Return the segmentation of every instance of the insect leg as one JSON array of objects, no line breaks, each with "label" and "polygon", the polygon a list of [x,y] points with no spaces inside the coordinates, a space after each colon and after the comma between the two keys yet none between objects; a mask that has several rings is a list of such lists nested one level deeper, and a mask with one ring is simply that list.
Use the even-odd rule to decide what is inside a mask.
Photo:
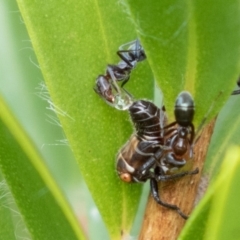
[{"label": "insect leg", "polygon": [[160,199],[158,185],[157,181],[153,178],[152,179],[151,177],[150,182],[151,193],[156,202],[161,205],[167,208],[169,208],[173,210],[177,211],[180,216],[185,219],[188,219],[188,216],[184,214],[178,206],[166,203],[167,202],[164,202]]},{"label": "insect leg", "polygon": [[111,67],[111,66],[108,65],[107,68],[107,74],[108,72],[110,76],[112,81],[111,80],[111,84],[116,91],[116,93],[117,91],[120,95],[121,91],[117,83],[117,80]]},{"label": "insect leg", "polygon": [[[126,56],[125,58],[125,54],[136,51],[136,52],[140,50],[137,50],[139,46],[139,44],[140,44],[138,40],[134,40],[132,41],[122,45],[119,47],[119,51],[117,51],[117,55],[130,67],[132,68],[135,66],[131,63],[131,59],[130,61]],[[131,47],[132,46],[134,45],[135,46],[135,50],[132,50]],[[123,49],[127,47],[127,48],[129,49],[125,50]]]},{"label": "insect leg", "polygon": [[159,158],[161,158],[163,154],[163,150],[160,148],[159,148],[156,153],[151,155],[144,164],[143,163],[141,167],[139,167],[135,174],[138,179],[144,180],[152,178],[154,178],[155,174],[149,169],[154,168]]},{"label": "insect leg", "polygon": [[129,76],[125,79],[124,79],[121,85],[122,88],[126,91],[123,87],[129,80],[130,76]]},{"label": "insect leg", "polygon": [[130,53],[128,52],[133,50],[119,50],[118,52],[117,50],[117,54],[129,67],[133,68],[134,65],[124,56],[124,53]]},{"label": "insect leg", "polygon": [[186,171],[171,175],[156,175],[155,177],[156,181],[165,181],[177,179],[188,175],[192,175],[197,174],[199,173],[199,169],[197,167],[195,170],[191,171]]},{"label": "insect leg", "polygon": [[[236,95],[240,94],[240,89],[236,90],[235,90],[230,94],[232,95]],[[237,82],[238,87],[240,87],[240,77]]]},{"label": "insect leg", "polygon": [[240,89],[236,90],[235,90],[230,94],[232,95],[236,95],[240,94]]}]

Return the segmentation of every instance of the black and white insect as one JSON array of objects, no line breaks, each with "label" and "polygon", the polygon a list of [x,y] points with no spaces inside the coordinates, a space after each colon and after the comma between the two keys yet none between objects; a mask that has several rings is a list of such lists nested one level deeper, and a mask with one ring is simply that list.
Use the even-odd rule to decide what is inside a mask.
[{"label": "black and white insect", "polygon": [[184,91],[180,93],[176,100],[175,109],[175,115],[176,121],[166,126],[166,117],[164,108],[160,109],[151,102],[143,100],[136,101],[129,107],[129,112],[136,131],[118,153],[116,167],[119,177],[126,182],[143,182],[150,180],[151,193],[157,203],[165,207],[169,208],[178,212],[181,217],[187,220],[187,215],[184,214],[179,207],[162,201],[159,195],[158,184],[159,181],[166,181],[176,179],[188,175],[198,174],[198,169],[191,171],[181,171],[181,168],[185,166],[187,162],[193,157],[193,151],[194,127],[192,123],[194,112],[194,103],[192,97],[189,93]]},{"label": "black and white insect", "polygon": [[[114,107],[121,110],[127,110],[132,103],[132,98],[131,94],[126,91],[123,87],[126,84],[130,77],[131,72],[136,66],[138,62],[143,61],[146,57],[144,50],[141,45],[138,39],[125,44],[120,46],[118,52],[117,50],[117,55],[122,59],[117,65],[111,64],[107,65],[106,71],[104,75],[99,75],[96,79],[96,83],[94,88],[95,92],[109,104]],[[121,89],[118,85],[118,82],[121,82]]]},{"label": "black and white insect", "polygon": [[[195,131],[193,123],[194,109],[194,102],[190,93],[185,91],[180,93],[176,100],[175,107],[175,121],[167,125],[167,119],[164,107],[159,108],[150,101],[142,100],[134,101],[132,95],[126,91],[123,87],[129,79],[132,70],[136,67],[137,63],[147,58],[139,40],[135,40],[126,44],[122,45],[117,53],[121,60],[117,65],[108,65],[106,71],[105,75],[99,75],[96,80],[95,92],[109,104],[114,107],[121,110],[128,110],[135,129],[135,132],[121,149],[117,156],[116,166],[117,172],[121,180],[125,182],[145,182],[150,179],[151,194],[157,203],[178,212],[180,216],[187,220],[188,216],[182,212],[178,206],[162,201],[159,194],[158,182],[166,181],[180,178],[187,175],[198,174],[198,169],[191,171],[182,170],[193,157],[193,143],[195,135]],[[117,84],[121,82],[121,87]]]}]

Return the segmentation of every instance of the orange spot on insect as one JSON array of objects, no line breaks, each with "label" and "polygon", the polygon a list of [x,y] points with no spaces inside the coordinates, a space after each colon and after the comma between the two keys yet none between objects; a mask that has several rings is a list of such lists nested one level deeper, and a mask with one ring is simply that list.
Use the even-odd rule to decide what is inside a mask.
[{"label": "orange spot on insect", "polygon": [[121,180],[125,182],[131,182],[132,180],[132,178],[130,174],[128,173],[121,173],[120,176]]}]

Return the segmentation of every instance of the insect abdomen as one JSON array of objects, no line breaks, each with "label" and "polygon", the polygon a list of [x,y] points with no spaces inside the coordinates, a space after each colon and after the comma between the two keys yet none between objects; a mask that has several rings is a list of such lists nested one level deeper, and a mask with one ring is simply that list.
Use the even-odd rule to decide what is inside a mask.
[{"label": "insect abdomen", "polygon": [[150,141],[161,141],[163,134],[163,128],[166,122],[166,118],[165,113],[162,109],[160,109],[152,103],[153,102],[143,100],[139,100],[139,101],[134,102],[129,109],[130,115],[136,129],[136,134],[142,139],[144,139]]}]

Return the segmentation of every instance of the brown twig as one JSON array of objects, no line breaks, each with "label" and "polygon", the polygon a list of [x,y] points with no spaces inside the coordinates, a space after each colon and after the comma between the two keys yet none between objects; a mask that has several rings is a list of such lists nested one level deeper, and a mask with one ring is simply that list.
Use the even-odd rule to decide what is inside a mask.
[{"label": "brown twig", "polygon": [[[203,131],[200,138],[197,142],[194,148],[194,160],[192,169],[199,168],[199,174],[185,177],[173,182],[161,183],[159,184],[160,192],[161,199],[168,203],[170,203],[179,206],[182,211],[187,214],[190,214],[193,208],[194,203],[196,196],[198,187],[205,158],[214,127],[215,121],[214,120],[206,126]],[[139,239],[142,240],[176,240],[179,235],[181,230],[186,222],[177,212],[161,206],[156,203],[154,199],[150,195],[146,209],[142,228]]]}]

